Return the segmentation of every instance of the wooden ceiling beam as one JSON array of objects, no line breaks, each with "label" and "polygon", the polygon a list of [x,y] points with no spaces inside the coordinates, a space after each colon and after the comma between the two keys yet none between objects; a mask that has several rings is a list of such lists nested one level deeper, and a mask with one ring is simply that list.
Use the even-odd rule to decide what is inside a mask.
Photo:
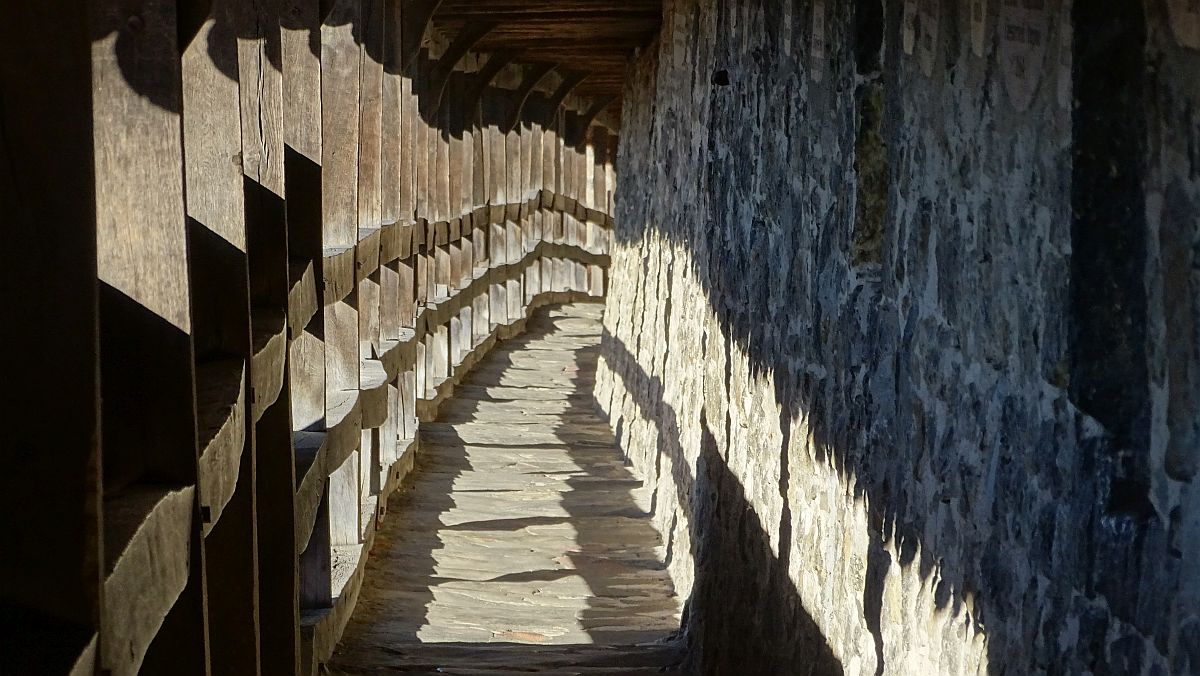
[{"label": "wooden ceiling beam", "polygon": [[511,116],[506,122],[503,131],[507,132],[513,129],[519,121],[529,96],[537,85],[556,68],[556,64],[538,64],[527,68],[520,86],[514,93],[513,98],[514,104],[511,111]]},{"label": "wooden ceiling beam", "polygon": [[[527,88],[531,72],[540,82],[553,68],[564,74],[566,93],[555,92],[548,97],[538,95],[538,107],[554,104],[550,114],[560,106],[567,93],[573,90],[609,105],[622,94],[626,65],[635,51],[651,42],[661,23],[662,0],[441,0],[430,19],[437,30],[456,43],[456,37],[482,22],[492,24],[493,28],[474,42],[473,49],[483,53],[502,53],[507,55],[486,78],[476,78],[472,91],[480,87],[479,80],[492,80],[499,64],[514,61],[534,68],[519,87],[512,119],[518,119],[537,82]],[[432,0],[406,0],[410,2],[428,2]],[[589,116],[594,118],[603,108]]]},{"label": "wooden ceiling beam", "polygon": [[409,68],[416,60],[425,33],[435,13],[441,4],[443,0],[404,0],[401,11],[401,66],[402,72],[408,72]]},{"label": "wooden ceiling beam", "polygon": [[474,75],[472,84],[465,96],[464,102],[469,114],[473,115],[484,92],[501,70],[515,59],[519,52],[504,50],[491,52],[485,65],[478,73]]},{"label": "wooden ceiling beam", "polygon": [[467,24],[455,37],[451,44],[433,67],[430,75],[429,106],[428,111],[434,115],[440,108],[441,101],[447,80],[457,63],[485,36],[497,25],[489,22],[473,22]]},{"label": "wooden ceiling beam", "polygon": [[551,95],[547,101],[547,109],[542,123],[549,125],[568,95],[573,91],[589,77],[589,73],[583,72],[577,72],[569,75],[564,74],[564,78],[560,85]]}]

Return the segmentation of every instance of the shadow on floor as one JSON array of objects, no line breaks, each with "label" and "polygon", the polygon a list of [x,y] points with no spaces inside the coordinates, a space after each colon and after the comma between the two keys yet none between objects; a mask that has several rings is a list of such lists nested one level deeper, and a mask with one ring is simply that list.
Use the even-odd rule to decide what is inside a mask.
[{"label": "shadow on floor", "polygon": [[326,672],[336,674],[384,673],[655,673],[674,670],[681,660],[680,643],[672,639],[679,626],[679,606],[664,566],[662,539],[649,520],[649,494],[628,470],[608,428],[596,412],[592,394],[600,337],[601,305],[548,307],[534,315],[524,336],[502,343],[478,364],[434,423],[423,425],[416,470],[390,501],[388,515],[372,551],[357,608]]}]

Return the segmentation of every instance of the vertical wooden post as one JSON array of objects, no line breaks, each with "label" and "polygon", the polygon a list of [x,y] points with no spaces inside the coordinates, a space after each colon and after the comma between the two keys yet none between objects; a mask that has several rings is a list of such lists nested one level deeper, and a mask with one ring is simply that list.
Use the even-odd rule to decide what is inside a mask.
[{"label": "vertical wooden post", "polygon": [[[5,472],[17,478],[0,491],[0,531],[5,535],[0,568],[5,605],[6,629],[4,664],[16,673],[93,673],[96,665],[103,569],[99,429],[97,266],[97,215],[95,199],[91,58],[88,16],[76,2],[52,1],[8,4],[0,34],[0,88],[8,105],[0,105],[0,201],[4,206],[4,226],[14,245],[0,275],[0,287],[7,289],[5,312],[22,323],[0,332],[0,370],[5,374],[6,414],[13,423],[6,429]],[[45,479],[53,479],[54,499],[47,500]],[[32,27],[53,27],[53,40]],[[53,435],[34,421],[46,421],[54,427]]]},{"label": "vertical wooden post", "polygon": [[[104,448],[104,524],[105,578],[101,639],[101,667],[115,674],[134,673],[170,658],[177,673],[204,673],[207,668],[203,557],[196,500],[197,449],[193,378],[191,299],[185,223],[183,161],[181,142],[181,82],[176,13],[173,2],[137,8],[106,0],[91,3],[93,123],[95,149],[97,268],[99,283],[102,444]],[[144,374],[155,373],[155,386],[147,389]]]}]

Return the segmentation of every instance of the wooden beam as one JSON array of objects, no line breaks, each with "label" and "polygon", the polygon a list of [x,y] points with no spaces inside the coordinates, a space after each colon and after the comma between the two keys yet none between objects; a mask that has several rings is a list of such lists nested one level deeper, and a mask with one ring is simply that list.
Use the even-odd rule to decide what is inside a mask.
[{"label": "wooden beam", "polygon": [[521,85],[513,94],[513,104],[511,108],[510,118],[506,121],[503,131],[507,132],[513,129],[520,121],[525,104],[535,87],[557,68],[556,64],[537,64],[525,69],[524,75]]},{"label": "wooden beam", "polygon": [[[14,673],[25,667],[46,673],[95,673],[102,579],[101,480],[97,282],[97,215],[94,194],[92,41],[110,42],[76,3],[66,0],[6,4],[0,49],[0,86],[5,102],[0,108],[0,200],[10,253],[0,274],[5,301],[6,327],[0,339],[0,366],[7,390],[5,411],[9,419],[3,451],[6,481],[0,491],[0,529],[5,535],[0,565],[7,617],[21,619],[7,623],[0,661]],[[55,499],[46,499],[51,486]]]},{"label": "wooden beam", "polygon": [[557,89],[546,101],[543,121],[548,127],[552,122],[553,118],[557,113],[558,109],[569,94],[587,79],[590,74],[585,72],[577,72],[569,75],[564,74],[564,79]]},{"label": "wooden beam", "polygon": [[520,52],[505,50],[490,53],[489,59],[482,69],[476,74],[471,85],[462,102],[464,107],[468,111],[475,111],[481,97],[496,76],[506,66],[518,56]]},{"label": "wooden beam", "polygon": [[442,0],[405,0],[401,13],[402,18],[401,25],[401,66],[402,72],[407,73],[412,65],[416,60],[424,34]]},{"label": "wooden beam", "polygon": [[587,132],[597,116],[605,109],[614,103],[617,98],[615,95],[601,98],[594,101],[592,105],[581,115],[576,119],[576,128],[567,131],[573,138],[569,138],[568,141],[577,147],[586,141]]},{"label": "wooden beam", "polygon": [[496,23],[477,23],[473,22],[465,25],[461,31],[455,36],[454,40],[431,70],[427,97],[425,101],[427,114],[431,120],[435,117],[440,109],[441,101],[448,78],[457,63],[485,36],[496,27]]}]

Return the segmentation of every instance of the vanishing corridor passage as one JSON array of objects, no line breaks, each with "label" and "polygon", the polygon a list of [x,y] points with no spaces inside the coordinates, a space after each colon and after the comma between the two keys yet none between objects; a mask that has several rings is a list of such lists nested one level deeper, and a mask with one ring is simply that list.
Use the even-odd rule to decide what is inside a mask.
[{"label": "vanishing corridor passage", "polygon": [[541,669],[543,673],[656,672],[680,659],[669,639],[679,626],[679,604],[664,566],[662,539],[649,520],[649,493],[627,469],[606,423],[595,413],[592,396],[603,309],[599,304],[576,304],[543,309],[530,320],[527,334],[496,346],[443,407],[437,422],[422,425],[417,469],[394,496],[367,567],[360,599],[330,666],[335,674],[380,671],[464,673]]}]

